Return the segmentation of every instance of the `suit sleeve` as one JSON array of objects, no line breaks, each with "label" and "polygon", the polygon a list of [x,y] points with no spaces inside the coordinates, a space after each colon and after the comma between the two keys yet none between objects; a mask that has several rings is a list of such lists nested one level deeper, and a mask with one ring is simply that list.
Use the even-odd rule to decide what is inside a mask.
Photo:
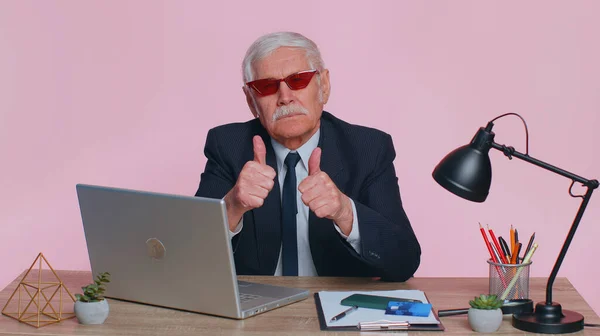
[{"label": "suit sleeve", "polygon": [[368,176],[355,202],[359,223],[359,230],[361,239],[362,257],[370,266],[378,270],[384,280],[393,281],[405,281],[412,277],[420,263],[421,249],[407,216],[402,206],[398,184],[398,180],[393,163],[395,152],[391,137],[386,134],[384,144],[380,148],[373,173]]},{"label": "suit sleeve", "polygon": [[195,196],[211,198],[223,198],[231,189],[235,185],[236,179],[233,172],[233,168],[227,165],[222,158],[219,146],[218,136],[214,129],[211,129],[208,133],[204,151],[207,161],[204,172],[201,175],[200,184]]}]

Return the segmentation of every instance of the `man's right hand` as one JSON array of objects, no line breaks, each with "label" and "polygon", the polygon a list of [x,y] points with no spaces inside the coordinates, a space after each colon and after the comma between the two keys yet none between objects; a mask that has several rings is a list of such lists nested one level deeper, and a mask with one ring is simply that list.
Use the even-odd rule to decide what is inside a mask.
[{"label": "man's right hand", "polygon": [[262,206],[268,194],[274,186],[274,180],[276,173],[274,169],[266,164],[266,147],[261,137],[257,135],[253,137],[254,160],[246,163],[242,169],[235,185],[224,197],[226,203],[229,226],[230,231],[233,232],[241,219],[245,212]]}]

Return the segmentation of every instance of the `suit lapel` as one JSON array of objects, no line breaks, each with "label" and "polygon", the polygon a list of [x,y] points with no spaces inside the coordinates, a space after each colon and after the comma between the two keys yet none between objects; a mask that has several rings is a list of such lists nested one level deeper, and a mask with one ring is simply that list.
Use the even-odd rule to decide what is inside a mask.
[{"label": "suit lapel", "polygon": [[321,170],[327,173],[338,188],[344,192],[343,187],[343,171],[343,165],[341,157],[341,152],[337,137],[334,136],[334,130],[329,120],[322,118],[321,121],[321,132],[319,142],[319,146],[322,150],[321,163]]},{"label": "suit lapel", "polygon": [[270,138],[265,130],[260,134],[267,150],[267,164],[273,168],[277,174],[274,180],[274,187],[269,193],[262,207],[254,209],[254,224],[257,228],[255,230],[255,237],[257,244],[259,267],[262,274],[273,274],[275,270],[280,251],[281,241],[281,194],[278,179],[276,156],[272,147]]}]

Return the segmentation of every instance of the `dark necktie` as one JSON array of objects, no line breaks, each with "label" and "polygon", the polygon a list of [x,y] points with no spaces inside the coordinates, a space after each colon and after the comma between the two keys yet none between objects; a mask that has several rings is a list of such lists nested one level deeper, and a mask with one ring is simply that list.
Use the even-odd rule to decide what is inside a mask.
[{"label": "dark necktie", "polygon": [[282,272],[284,276],[298,276],[298,270],[297,235],[297,224],[296,219],[297,211],[297,185],[295,168],[300,158],[299,154],[290,152],[285,159],[285,164],[287,167],[287,172],[284,180],[282,196],[282,262],[283,270]]}]

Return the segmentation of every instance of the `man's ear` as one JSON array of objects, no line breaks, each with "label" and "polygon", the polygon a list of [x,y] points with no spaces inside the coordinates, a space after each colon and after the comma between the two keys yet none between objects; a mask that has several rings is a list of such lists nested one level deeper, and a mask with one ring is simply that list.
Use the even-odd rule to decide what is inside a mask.
[{"label": "man's ear", "polygon": [[257,105],[254,97],[247,86],[243,86],[242,88],[244,93],[246,97],[246,101],[249,108],[254,117],[257,118],[259,117],[258,107]]},{"label": "man's ear", "polygon": [[320,87],[322,94],[323,99],[322,103],[325,104],[327,103],[330,95],[331,86],[330,85],[330,80],[329,71],[328,69],[324,69],[324,70],[320,72],[321,82],[321,87]]}]

